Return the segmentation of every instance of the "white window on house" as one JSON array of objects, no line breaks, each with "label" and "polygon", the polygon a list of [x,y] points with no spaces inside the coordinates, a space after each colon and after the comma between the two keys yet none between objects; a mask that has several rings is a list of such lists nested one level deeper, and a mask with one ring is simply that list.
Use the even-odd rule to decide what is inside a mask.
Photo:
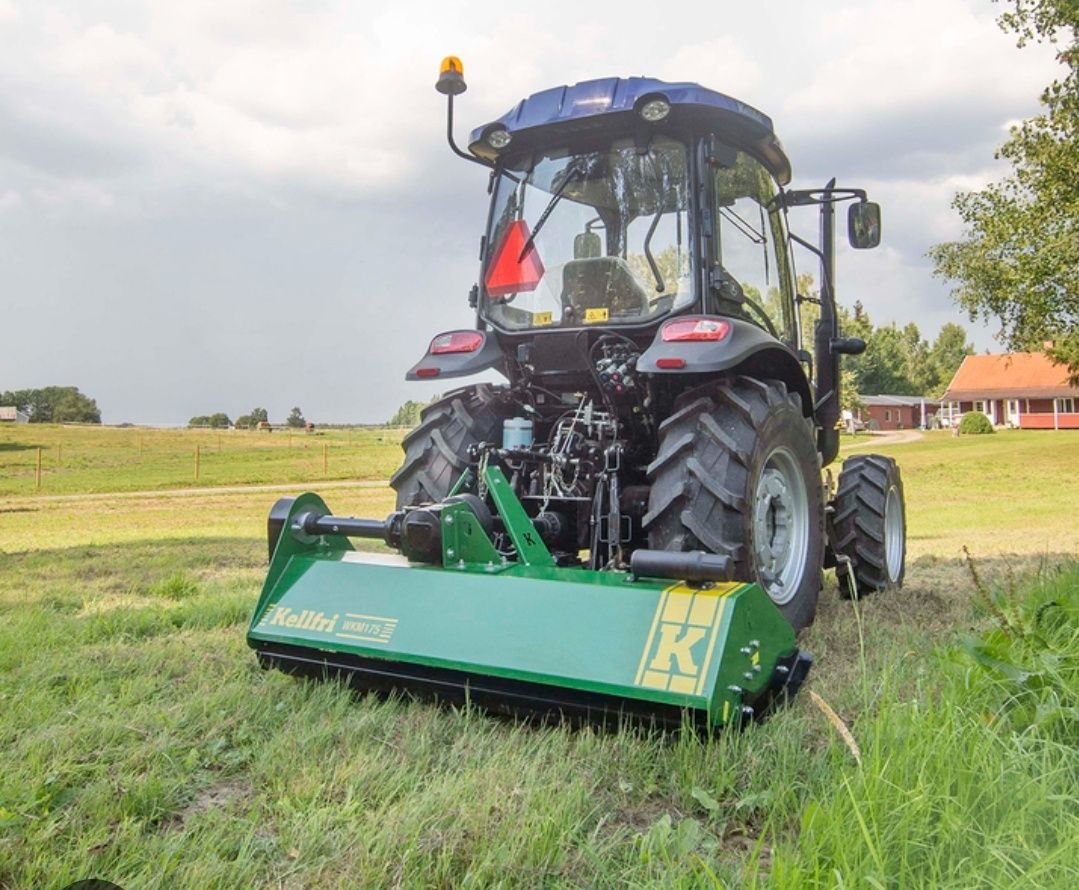
[{"label": "white window on house", "polygon": [[987,402],[980,400],[975,400],[972,404],[972,410],[978,412],[988,415]]},{"label": "white window on house", "polygon": [[891,413],[890,409],[885,409],[885,422],[891,422]]},{"label": "white window on house", "polygon": [[1075,401],[1073,397],[1062,397],[1056,399],[1056,405],[1058,413],[1075,413]]}]

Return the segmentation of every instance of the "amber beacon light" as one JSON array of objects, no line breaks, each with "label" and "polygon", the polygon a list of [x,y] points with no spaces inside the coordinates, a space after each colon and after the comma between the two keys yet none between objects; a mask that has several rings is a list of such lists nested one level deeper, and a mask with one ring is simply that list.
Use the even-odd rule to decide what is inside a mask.
[{"label": "amber beacon light", "polygon": [[457,95],[463,93],[467,88],[463,75],[463,65],[460,59],[454,56],[447,56],[441,61],[439,78],[436,84],[436,90],[446,95]]}]

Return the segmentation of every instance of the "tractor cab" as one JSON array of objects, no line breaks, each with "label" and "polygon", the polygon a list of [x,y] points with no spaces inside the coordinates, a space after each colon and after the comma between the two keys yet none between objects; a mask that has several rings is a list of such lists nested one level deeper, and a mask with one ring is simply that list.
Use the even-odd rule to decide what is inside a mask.
[{"label": "tractor cab", "polygon": [[540,331],[547,328],[618,327],[654,328],[658,321],[696,306],[698,311],[719,311],[751,321],[793,343],[789,261],[778,252],[785,239],[781,208],[775,201],[777,181],[789,177],[789,166],[766,116],[724,95],[692,84],[672,84],[645,78],[609,78],[543,91],[524,100],[504,117],[473,132],[468,149],[476,160],[492,165],[492,198],[477,305],[481,321],[502,332]]}]

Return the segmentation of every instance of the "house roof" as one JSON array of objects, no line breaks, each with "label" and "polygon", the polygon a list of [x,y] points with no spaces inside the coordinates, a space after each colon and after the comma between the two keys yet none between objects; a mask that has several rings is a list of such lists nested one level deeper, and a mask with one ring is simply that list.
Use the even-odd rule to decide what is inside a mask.
[{"label": "house roof", "polygon": [[896,406],[909,407],[920,407],[924,401],[927,407],[939,406],[938,401],[921,396],[895,395],[879,394],[881,395],[859,395],[860,399],[865,406],[879,406],[892,407]]},{"label": "house roof", "polygon": [[1003,354],[973,355],[965,357],[942,398],[949,401],[967,401],[974,399],[1015,398],[1048,398],[1073,395],[1079,395],[1079,391],[1069,385],[1066,366],[1052,362],[1044,353],[1013,353]]}]

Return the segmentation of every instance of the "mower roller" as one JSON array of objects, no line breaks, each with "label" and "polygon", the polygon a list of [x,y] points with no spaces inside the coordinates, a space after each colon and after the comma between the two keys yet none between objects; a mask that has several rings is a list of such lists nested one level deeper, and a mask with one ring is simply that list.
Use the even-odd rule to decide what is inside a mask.
[{"label": "mower roller", "polygon": [[[880,237],[880,209],[859,189],[786,190],[791,168],[768,118],[744,103],[694,84],[636,78],[598,80],[536,93],[498,120],[474,131],[466,152],[453,139],[453,101],[465,88],[460,60],[445,59],[437,87],[448,99],[447,134],[453,152],[489,169],[490,212],[481,245],[481,277],[468,296],[477,325],[437,335],[406,379],[439,381],[496,370],[508,383],[467,385],[433,401],[403,441],[404,461],[391,480],[398,508],[385,520],[338,517],[313,492],[276,502],[268,522],[270,569],[247,635],[262,665],[319,677],[341,674],[362,689],[412,692],[514,714],[606,723],[634,722],[710,729],[763,715],[798,690],[812,661],[795,637],[813,618],[824,568],[837,567],[846,596],[899,587],[905,562],[905,521],[900,470],[890,458],[863,454],[841,471],[837,486],[823,469],[838,455],[839,356],[863,351],[863,341],[839,336],[834,289],[834,204],[849,200],[848,231],[853,248],[875,247]],[[821,267],[820,299],[795,294],[794,245],[810,250]],[[820,207],[819,247],[788,232],[787,210],[804,204]],[[801,307],[808,300],[821,308],[812,332],[803,330]],[[377,540],[384,548],[356,550],[352,539]]]}]

